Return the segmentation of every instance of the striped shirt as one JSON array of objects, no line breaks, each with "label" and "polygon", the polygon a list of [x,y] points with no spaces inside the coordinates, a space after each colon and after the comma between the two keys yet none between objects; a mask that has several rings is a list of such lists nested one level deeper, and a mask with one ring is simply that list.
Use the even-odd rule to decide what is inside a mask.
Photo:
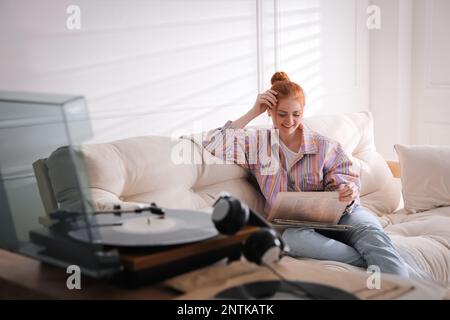
[{"label": "striped shirt", "polygon": [[[292,175],[293,171],[291,169],[299,159],[303,157],[303,154],[300,152],[295,152],[290,149],[284,144],[282,140],[280,140],[280,146],[284,154],[286,162],[286,170],[288,173],[288,180],[290,179],[291,181],[295,179]],[[294,186],[293,188],[288,182],[288,191],[296,191]]]},{"label": "striped shirt", "polygon": [[[311,130],[304,125],[303,130],[302,143],[297,156],[289,168],[286,162],[285,152],[281,147],[277,129],[258,129],[254,128],[242,129],[235,129],[231,128],[232,121],[228,121],[224,126],[210,131],[202,139],[202,144],[205,149],[218,158],[234,163],[246,169],[255,177],[266,200],[265,215],[269,213],[278,192],[289,191],[335,191],[340,184],[354,182],[360,191],[360,182],[359,175],[354,169],[351,161],[345,153],[339,143],[323,136]],[[359,198],[354,202],[359,204]]]}]

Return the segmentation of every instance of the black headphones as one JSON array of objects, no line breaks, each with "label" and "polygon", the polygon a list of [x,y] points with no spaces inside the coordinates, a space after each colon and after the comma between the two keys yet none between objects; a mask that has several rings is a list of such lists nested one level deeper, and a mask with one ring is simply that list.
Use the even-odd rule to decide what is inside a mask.
[{"label": "black headphones", "polygon": [[264,219],[258,214],[254,212],[242,201],[227,194],[222,193],[213,205],[214,208],[212,216],[212,221],[219,232],[226,235],[232,235],[247,225],[258,226],[263,227],[252,234],[244,241],[243,249],[243,253],[246,259],[259,265],[264,264],[271,264],[279,261],[288,250],[284,242]]}]

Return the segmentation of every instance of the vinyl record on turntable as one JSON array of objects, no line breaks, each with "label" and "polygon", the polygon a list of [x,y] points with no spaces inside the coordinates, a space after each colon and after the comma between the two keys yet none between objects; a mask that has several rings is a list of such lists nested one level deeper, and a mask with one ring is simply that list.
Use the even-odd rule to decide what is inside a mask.
[{"label": "vinyl record on turntable", "polygon": [[[97,244],[116,246],[127,246],[146,247],[176,245],[184,244],[211,238],[219,234],[211,220],[210,214],[200,211],[169,209],[165,209],[165,214],[164,219],[151,214],[136,214],[117,216],[110,214],[102,214],[95,216],[96,224],[101,226],[90,229],[93,235],[94,241]],[[84,228],[82,229],[69,231],[69,236],[75,239],[85,242],[90,242],[88,230]]]}]

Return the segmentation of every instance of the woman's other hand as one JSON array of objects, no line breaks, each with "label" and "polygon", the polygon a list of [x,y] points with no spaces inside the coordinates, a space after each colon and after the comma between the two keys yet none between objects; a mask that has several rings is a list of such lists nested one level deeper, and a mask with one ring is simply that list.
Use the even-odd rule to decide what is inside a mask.
[{"label": "woman's other hand", "polygon": [[277,92],[269,89],[263,93],[259,94],[258,95],[254,105],[252,109],[255,114],[259,115],[263,113],[268,109],[266,108],[272,108],[276,106],[277,102],[277,97],[276,99]]},{"label": "woman's other hand", "polygon": [[339,201],[344,202],[350,202],[356,199],[359,195],[358,189],[356,185],[352,181],[348,183],[339,185],[337,189],[337,191],[339,194]]}]

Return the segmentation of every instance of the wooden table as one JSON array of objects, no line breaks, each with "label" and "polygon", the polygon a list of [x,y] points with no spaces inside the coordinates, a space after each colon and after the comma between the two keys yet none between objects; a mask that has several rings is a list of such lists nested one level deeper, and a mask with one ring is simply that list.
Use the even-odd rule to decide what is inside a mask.
[{"label": "wooden table", "polygon": [[157,284],[132,290],[119,288],[112,285],[104,281],[93,279],[83,276],[81,278],[81,290],[74,289],[70,290],[67,288],[66,281],[69,274],[66,274],[64,269],[44,264],[36,260],[20,255],[3,250],[0,250],[0,299],[173,299],[180,295],[180,293],[161,284]]},{"label": "wooden table", "polygon": [[[147,283],[153,279],[165,279],[189,270],[197,269],[225,258],[235,258],[243,241],[259,228],[248,226],[231,236],[220,235],[206,240],[168,248],[164,250],[136,250],[131,248],[120,250],[120,262],[125,270],[115,280],[126,286],[131,287],[138,286],[138,288],[123,288],[109,281],[90,278],[84,275],[81,276],[81,290],[67,288],[66,280],[72,274],[67,274],[65,269],[51,266],[28,257],[3,250],[0,250],[0,298],[48,298],[71,299],[170,299],[178,297],[181,293],[162,284],[142,285],[143,281]],[[67,241],[64,237],[52,238],[47,236],[48,231],[34,232],[38,239],[45,239],[45,244],[49,241]],[[71,242],[66,242],[67,246],[66,250],[70,250]]]},{"label": "wooden table", "polygon": [[[163,283],[154,284],[133,289],[123,289],[104,281],[89,278],[85,276],[81,276],[81,289],[68,290],[66,283],[67,279],[70,275],[65,273],[64,269],[51,266],[21,255],[0,249],[0,299],[134,299],[152,299],[156,300],[181,299],[193,300],[198,299],[208,299],[223,289],[253,281],[272,280],[277,278],[266,269],[244,261],[236,261],[229,265],[219,264],[209,266],[167,280]],[[369,290],[366,286],[367,274],[363,271],[346,272],[328,268],[314,261],[299,260],[286,257],[274,268],[287,279],[294,280],[327,284],[353,293],[362,299],[396,299],[414,291],[418,292],[415,297],[421,299],[441,299],[446,297],[424,295],[407,280],[391,276],[383,277],[382,286],[385,291]]]}]

